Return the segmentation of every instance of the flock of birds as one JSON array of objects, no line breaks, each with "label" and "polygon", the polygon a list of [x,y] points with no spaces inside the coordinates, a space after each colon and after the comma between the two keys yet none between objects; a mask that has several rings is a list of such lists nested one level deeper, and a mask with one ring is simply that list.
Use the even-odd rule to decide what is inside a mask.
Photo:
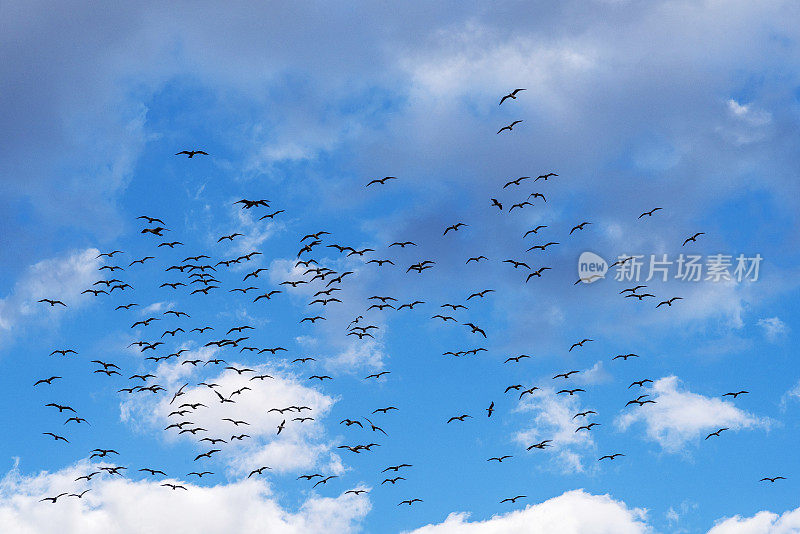
[{"label": "flock of birds", "polygon": [[[170,350],[168,343],[193,336],[198,345],[228,351],[274,356],[289,351],[283,346],[262,347],[252,341],[256,328],[249,325],[221,326],[195,323],[187,312],[172,310],[131,322],[130,329],[140,327],[148,336],[129,345],[138,349],[152,365],[173,360],[194,367],[220,366],[240,378],[241,386],[224,392],[217,383],[198,383],[212,392],[216,403],[233,406],[256,388],[268,388],[271,376],[247,367],[237,367],[218,357],[205,360],[182,356],[188,349]],[[244,430],[251,424],[232,415],[221,420],[230,423],[231,435],[210,436],[208,430],[192,422],[192,416],[209,407],[202,400],[187,398],[188,383],[171,392],[157,382],[162,378],[150,371],[126,375],[117,363],[96,359],[92,372],[126,382],[117,392],[126,395],[156,394],[170,398],[169,425],[163,430],[181,435],[190,434],[208,449],[192,458],[199,467],[185,476],[200,478],[214,473],[202,467],[231,443],[251,438]],[[329,232],[322,230],[301,236],[294,269],[303,269],[303,277],[280,282],[277,287],[309,285],[317,289],[308,305],[310,312],[298,321],[313,325],[326,320],[325,310],[342,302],[339,296],[355,271],[339,272],[323,265],[325,252],[362,259],[364,264],[384,268],[388,265],[395,267],[399,257],[380,257],[373,248],[357,248],[328,241]],[[219,278],[233,266],[243,266],[264,253],[254,250],[236,257],[216,260],[206,252],[196,253],[163,268],[169,279],[159,283],[159,290],[200,296],[226,291],[257,306],[278,297],[284,289],[263,287],[265,267],[249,269],[236,284],[224,284]],[[491,295],[496,290],[487,288],[471,292],[464,302],[434,304],[409,298],[408,303],[393,295],[374,295],[368,298],[363,313],[353,318],[344,334],[362,340],[380,328],[365,318],[370,314],[434,306],[430,320],[465,328],[464,333],[479,340],[488,338],[491,332],[458,316]],[[151,254],[122,261],[126,254],[118,249],[98,255],[105,263],[99,268],[104,276],[82,292],[98,298],[135,295],[134,287],[123,279],[125,270],[164,260],[158,250],[185,246],[182,242],[166,238],[171,230],[161,217],[139,215],[142,239],[158,239],[150,242]],[[512,272],[523,271],[525,283],[547,276],[546,251],[593,224],[583,220],[555,239],[549,225],[539,225],[525,232],[522,241],[548,233],[552,236],[527,248],[526,252],[540,251],[530,259],[501,259]],[[312,407],[299,404],[267,408],[267,413],[277,413],[275,434],[279,437],[289,425],[302,425],[315,419]],[[125,476],[128,466],[107,464],[75,479],[76,488],[40,500],[54,504],[63,497],[81,498],[91,489],[83,489],[78,483],[103,475]],[[371,436],[389,437],[380,420],[400,407],[392,405],[373,409],[371,418],[343,419],[339,424],[368,431]],[[395,485],[405,480],[412,464],[400,463],[382,469],[378,486]],[[285,210],[270,211],[269,199],[241,199],[234,203],[244,210],[263,211],[258,220],[273,219]],[[136,471],[148,477],[161,477],[164,489],[171,491],[188,491],[178,478],[152,467],[140,467]],[[520,176],[504,184],[500,190],[514,193],[526,183],[545,183],[560,176],[552,171],[535,176]],[[72,406],[51,401],[43,406],[66,416],[65,428],[89,423]],[[571,385],[579,370],[570,369],[554,375],[551,379],[563,385],[556,394],[574,396],[587,390]],[[603,424],[590,419],[599,415],[592,409],[574,413],[575,432],[593,432]],[[519,195],[508,207],[508,212],[534,206],[534,202],[548,202],[543,191]],[[518,401],[540,389],[536,384],[509,384],[502,394],[514,394]],[[437,266],[434,260],[426,259],[398,266],[406,272],[418,275]],[[623,298],[657,298],[643,284],[621,290]],[[297,477],[318,487],[327,484],[339,475],[308,473]],[[94,448],[89,455],[106,463],[121,456],[115,448]],[[370,452],[381,444],[370,442],[337,446],[356,455]],[[641,410],[658,401],[642,393],[625,404]],[[469,228],[469,224],[459,220],[441,230],[443,239]],[[385,251],[413,250],[418,244],[409,240],[389,243]],[[465,350],[444,351],[445,356],[461,357],[487,351],[484,346]],[[555,445],[554,439],[544,439],[526,446],[527,451],[542,450]],[[39,302],[50,307],[68,307],[58,296],[43,296]],[[114,312],[124,314],[141,306],[132,300],[114,306]],[[369,181],[365,187],[386,187],[398,177],[388,176]],[[443,424],[463,424],[474,415],[462,413],[449,417]],[[599,462],[613,461],[625,456],[625,452],[611,451],[597,458]],[[55,375],[37,380],[33,387],[45,388],[63,377]],[[69,357],[79,354],[74,348],[53,349],[51,356]],[[683,297],[673,296],[659,301],[655,308],[674,306]],[[521,354],[506,358],[502,365],[515,365],[532,356]],[[244,235],[236,232],[218,237],[217,243],[231,243]],[[42,433],[58,442],[70,443],[62,431]],[[246,478],[264,475],[271,466],[254,466]],[[309,374],[308,380],[323,383],[334,379],[328,374]],[[295,357],[289,362],[300,367],[315,361],[314,357]],[[594,340],[586,337],[572,344],[567,351],[579,350]],[[626,389],[641,388],[653,381],[650,377],[633,381]],[[624,362],[641,357],[634,353],[615,355],[610,359]],[[505,203],[490,197],[488,208],[506,211]],[[514,459],[510,453],[486,459],[497,464]],[[500,103],[517,99],[522,89],[516,89],[501,98]],[[182,150],[175,155],[208,156],[203,150]],[[384,371],[368,375],[365,380],[382,380],[392,372]],[[466,264],[490,261],[485,255],[467,257]],[[419,496],[399,501],[398,506],[424,502]],[[509,132],[523,120],[514,120],[496,133]],[[651,217],[664,208],[656,207],[642,213],[638,218]],[[741,389],[723,394],[734,399],[749,392]],[[497,410],[493,400],[484,411],[489,419]],[[500,503],[515,503],[526,495],[501,498]],[[694,242],[705,233],[696,231],[681,246]],[[727,428],[719,428],[704,439],[719,438]],[[356,495],[370,491],[364,487],[345,490]],[[760,480],[773,483],[786,477],[772,476]],[[611,266],[631,260],[625,257]]]}]

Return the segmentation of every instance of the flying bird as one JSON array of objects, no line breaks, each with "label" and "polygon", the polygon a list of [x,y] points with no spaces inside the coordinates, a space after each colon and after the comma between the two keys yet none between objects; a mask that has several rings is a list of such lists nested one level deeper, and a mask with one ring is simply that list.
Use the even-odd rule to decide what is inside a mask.
[{"label": "flying bird", "polygon": [[639,215],[638,219],[640,219],[645,216],[652,216],[655,211],[663,209],[660,207],[656,207],[649,211],[646,211]]},{"label": "flying bird", "polygon": [[520,92],[526,90],[525,88],[517,88],[508,94],[504,95],[501,99],[499,105],[500,105],[506,100],[510,98],[511,99],[516,99],[517,97],[516,95]]},{"label": "flying bird", "polygon": [[696,242],[697,237],[698,237],[705,234],[705,232],[697,232],[692,236],[688,237],[683,243],[682,246],[685,246],[687,243],[692,242]]},{"label": "flying bird", "polygon": [[188,157],[190,159],[196,155],[208,155],[208,153],[204,151],[200,150],[183,150],[179,152],[174,155],[179,155],[186,154]]},{"label": "flying bird", "polygon": [[514,121],[508,125],[501,128],[497,133],[498,134],[505,130],[512,131],[513,127],[517,124],[523,122],[523,120],[516,120]]},{"label": "flying bird", "polygon": [[373,184],[380,183],[378,184],[384,185],[388,180],[397,179],[396,177],[392,176],[388,176],[380,179],[374,179],[367,183],[367,187],[368,187]]}]

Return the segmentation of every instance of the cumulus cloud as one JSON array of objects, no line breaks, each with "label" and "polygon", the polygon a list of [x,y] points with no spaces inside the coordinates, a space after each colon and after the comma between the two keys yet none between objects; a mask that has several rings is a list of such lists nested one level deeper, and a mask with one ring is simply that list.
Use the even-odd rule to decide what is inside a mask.
[{"label": "cumulus cloud", "polygon": [[684,389],[676,376],[668,376],[658,380],[646,391],[656,403],[630,408],[616,419],[617,426],[624,431],[635,424],[644,423],[646,436],[657,443],[667,452],[678,452],[687,442],[699,439],[708,433],[727,426],[731,431],[754,428],[768,428],[771,422],[767,419],[755,416],[736,407],[732,402],[705,396]]},{"label": "cumulus cloud", "polygon": [[780,515],[767,511],[761,511],[750,517],[736,516],[720,520],[709,530],[707,534],[792,534],[800,532],[800,507]]},{"label": "cumulus cloud", "polygon": [[[357,532],[359,523],[372,507],[366,495],[356,496],[351,494],[334,497],[323,497],[313,494],[295,510],[286,509],[280,504],[269,483],[262,478],[245,479],[235,482],[205,487],[171,479],[164,479],[186,487],[187,491],[162,487],[163,480],[131,480],[127,478],[99,475],[81,486],[73,480],[98,466],[84,461],[52,473],[44,472],[31,476],[22,475],[15,467],[0,482],[0,530],[5,534],[141,534],[156,532],[201,532],[211,534],[227,534],[231,532],[269,532],[283,534],[329,533]],[[44,497],[51,497],[64,492],[79,493],[85,489],[91,489],[81,499],[65,496],[53,504],[39,501]]]},{"label": "cumulus cloud", "polygon": [[555,532],[562,534],[643,534],[654,531],[646,524],[646,511],[638,508],[629,508],[624,502],[615,500],[608,495],[593,495],[581,490],[573,490],[541,503],[529,505],[523,509],[497,515],[485,521],[469,521],[469,513],[452,513],[441,523],[427,525],[409,532],[409,534],[497,534],[506,533],[547,534]]},{"label": "cumulus cloud", "polygon": [[578,425],[572,417],[583,409],[578,395],[558,395],[554,388],[545,388],[524,396],[517,408],[517,412],[531,413],[531,418],[524,429],[516,433],[515,440],[525,447],[542,440],[549,439],[558,463],[564,472],[584,472],[586,468],[581,455],[595,449],[596,445],[590,431],[575,432]]},{"label": "cumulus cloud", "polygon": [[[156,372],[167,392],[160,395],[136,392],[121,404],[121,418],[140,427],[144,421],[152,429],[160,429],[184,419],[168,415],[185,403],[200,403],[205,404],[184,417],[194,423],[188,428],[200,427],[206,430],[194,436],[188,433],[178,436],[176,428],[167,432],[169,440],[190,440],[195,443],[202,437],[226,439],[221,458],[232,472],[241,474],[264,465],[270,466],[274,472],[294,471],[311,467],[323,459],[327,462],[326,467],[341,473],[343,468],[337,455],[329,453],[332,445],[325,440],[321,422],[332,407],[334,399],[299,382],[296,378],[268,365],[248,366],[230,362],[220,365],[241,368],[249,367],[255,372],[240,374],[232,370],[223,370],[218,374],[205,377],[204,383],[215,385],[213,389],[203,385],[184,387],[183,394],[172,401],[173,395],[184,383],[198,377],[192,365],[161,364]],[[207,346],[183,354],[185,359],[210,359],[216,352]],[[309,407],[301,412],[291,410],[280,413],[270,409],[283,409],[290,406]],[[265,374],[273,377],[262,380],[250,380],[252,376]],[[230,440],[231,436],[244,434],[251,436],[243,440]],[[276,427],[286,419],[285,429],[278,436]],[[236,402],[222,403],[217,393]],[[311,421],[292,421],[297,417],[314,417]],[[237,426],[224,418],[249,423]],[[232,396],[233,392],[245,387],[250,389]]]}]

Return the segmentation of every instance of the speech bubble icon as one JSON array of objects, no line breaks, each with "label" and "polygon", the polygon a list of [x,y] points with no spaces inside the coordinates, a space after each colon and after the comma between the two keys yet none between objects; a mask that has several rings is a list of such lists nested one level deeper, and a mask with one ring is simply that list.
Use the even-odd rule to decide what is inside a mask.
[{"label": "speech bubble icon", "polygon": [[578,272],[580,281],[588,284],[604,278],[608,270],[608,264],[601,256],[589,251],[585,251],[580,256],[578,262]]}]

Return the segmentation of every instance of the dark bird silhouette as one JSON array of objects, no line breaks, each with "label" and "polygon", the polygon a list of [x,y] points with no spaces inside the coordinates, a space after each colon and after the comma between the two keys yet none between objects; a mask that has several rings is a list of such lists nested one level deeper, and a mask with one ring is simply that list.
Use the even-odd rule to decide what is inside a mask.
[{"label": "dark bird silhouette", "polygon": [[656,207],[649,211],[644,212],[637,218],[640,219],[645,216],[652,216],[654,212],[663,209],[660,207]]},{"label": "dark bird silhouette", "polygon": [[57,354],[62,355],[60,356],[65,356],[68,354],[77,354],[76,350],[70,349],[58,349],[60,350],[55,350],[50,353],[51,356]]},{"label": "dark bird silhouette", "polygon": [[63,302],[59,300],[56,300],[45,298],[42,299],[37,302],[42,303],[47,303],[52,307],[53,307],[58,304],[67,307],[67,305]]},{"label": "dark bird silhouette", "polygon": [[514,121],[508,125],[501,128],[497,133],[498,134],[505,130],[512,131],[514,126],[519,123],[523,122],[523,120],[516,120]]},{"label": "dark bird silhouette", "polygon": [[450,230],[454,231],[458,231],[459,228],[463,226],[469,226],[462,222],[459,222],[455,224],[447,227],[442,235],[446,235]]},{"label": "dark bird silhouette", "polygon": [[488,258],[482,255],[480,255],[480,256],[468,258],[466,262],[467,264],[471,261],[476,261],[474,262],[479,263],[481,259],[486,260],[488,260]]},{"label": "dark bird silhouette", "polygon": [[179,155],[186,154],[188,157],[190,159],[196,155],[207,155],[209,154],[201,150],[183,150],[179,152],[174,155]]},{"label": "dark bird silhouette", "polygon": [[58,409],[60,414],[64,411],[70,411],[74,413],[76,413],[74,409],[68,406],[56,404],[57,403],[49,403],[44,406],[49,407],[54,407]]},{"label": "dark bird silhouette", "polygon": [[509,209],[509,214],[513,209],[518,208],[523,208],[526,206],[533,206],[533,204],[527,201],[524,201],[524,202],[512,204],[512,205]]},{"label": "dark bird silhouette", "polygon": [[218,243],[224,240],[232,241],[235,237],[245,235],[240,233],[236,232],[229,235],[224,235],[219,238],[217,242]]},{"label": "dark bird silhouette", "polygon": [[340,424],[344,424],[349,427],[350,426],[355,424],[362,428],[363,428],[363,426],[361,422],[357,420],[345,419],[341,421],[340,420]]},{"label": "dark bird silhouette", "polygon": [[664,304],[665,304],[671,307],[673,302],[677,300],[682,300],[682,297],[673,297],[669,299],[668,300],[659,302],[659,304],[655,307],[657,308]]},{"label": "dark bird silhouette", "polygon": [[519,262],[512,259],[506,259],[508,260],[503,260],[503,263],[509,263],[513,265],[515,269],[519,268],[520,267],[524,267],[530,270],[530,268],[528,264],[524,262]]},{"label": "dark bird silhouette", "polygon": [[726,427],[725,427],[718,429],[718,430],[707,435],[705,439],[706,440],[712,437],[713,436],[720,437],[720,433],[729,429]]},{"label": "dark bird silhouette", "polygon": [[530,451],[532,448],[536,448],[542,450],[550,445],[549,444],[553,441],[551,440],[543,440],[543,441],[533,444],[526,448]]},{"label": "dark bird silhouette", "polygon": [[530,176],[523,176],[513,180],[512,180],[503,185],[503,189],[504,189],[513,184],[514,185],[520,185],[522,181],[530,178]]},{"label": "dark bird silhouette", "polygon": [[263,215],[263,216],[258,219],[261,220],[262,220],[266,218],[272,219],[277,215],[286,211],[284,210],[280,209],[282,210],[278,210],[270,214]]},{"label": "dark bird silhouette", "polygon": [[546,250],[546,247],[561,244],[558,242],[549,242],[542,245],[535,245],[526,250],[528,251],[537,250],[542,250],[542,251]]},{"label": "dark bird silhouette", "polygon": [[201,458],[211,458],[211,455],[217,452],[218,452],[222,451],[218,449],[213,449],[205,453],[200,454],[195,457],[194,461],[196,461]]},{"label": "dark bird silhouette", "polygon": [[543,271],[547,270],[551,270],[551,268],[549,267],[542,267],[537,270],[530,273],[528,275],[526,279],[526,283],[533,277],[535,276],[541,278],[542,274]]},{"label": "dark bird silhouette", "polygon": [[334,478],[338,478],[338,476],[334,475],[323,478],[315,483],[313,487],[315,487],[321,484],[327,484],[328,481]]},{"label": "dark bird silhouette", "polygon": [[478,333],[482,335],[485,339],[487,336],[485,332],[485,331],[480,328],[472,323],[468,322],[469,323],[463,323],[464,326],[467,326],[471,328],[471,333]]},{"label": "dark bird silhouette", "polygon": [[584,343],[594,341],[591,339],[586,338],[581,341],[573,344],[570,348],[568,352],[570,352],[576,347],[583,347]]},{"label": "dark bird silhouette", "polygon": [[723,397],[726,396],[730,396],[734,398],[734,399],[738,397],[739,395],[743,394],[747,394],[750,392],[745,390],[741,390],[737,392],[729,392],[722,395]]},{"label": "dark bird silhouette", "polygon": [[389,180],[397,179],[396,177],[392,176],[388,176],[380,179],[374,179],[369,182],[368,182],[366,186],[368,187],[373,184],[379,183],[379,184],[383,185]]},{"label": "dark bird silhouette", "polygon": [[574,231],[579,229],[582,230],[583,230],[586,225],[589,225],[593,223],[589,222],[582,222],[582,223],[574,227],[570,230],[569,235],[571,235]]},{"label": "dark bird silhouette", "polygon": [[164,472],[160,470],[156,470],[148,468],[143,468],[138,470],[138,471],[142,472],[146,472],[150,474],[151,476],[155,476],[156,474],[160,474],[164,476],[168,475]]},{"label": "dark bird silhouette", "polygon": [[385,472],[389,471],[398,472],[400,468],[409,467],[413,467],[411,466],[413,465],[404,463],[394,466],[390,466],[386,468],[382,471],[380,472]]},{"label": "dark bird silhouette", "polygon": [[573,374],[579,373],[581,371],[575,370],[565,373],[561,373],[554,376],[553,379],[563,378],[566,379],[570,377]]},{"label": "dark bird silhouette", "polygon": [[271,468],[267,466],[263,466],[261,467],[253,470],[249,473],[248,478],[255,474],[259,474],[259,475],[263,474],[264,469],[265,470],[271,470]]},{"label": "dark bird silhouette", "polygon": [[598,461],[600,461],[604,459],[608,459],[613,460],[617,457],[621,456],[625,456],[624,454],[620,453],[614,453],[616,454],[606,455],[605,455],[599,458]]},{"label": "dark bird silhouette", "polygon": [[150,228],[146,228],[142,229],[140,233],[145,234],[145,233],[149,233],[160,237],[163,237],[163,231],[170,231],[169,229],[159,226],[158,227]]},{"label": "dark bird silhouette", "polygon": [[500,501],[501,504],[507,502],[516,503],[516,500],[527,497],[524,495],[517,495],[517,496],[510,498],[506,498]]},{"label": "dark bird silhouette", "polygon": [[523,236],[523,238],[527,237],[529,234],[534,233],[532,234],[537,234],[540,229],[547,228],[547,225],[538,225],[537,227],[533,229],[526,232]]},{"label": "dark bird silhouette", "polygon": [[689,237],[683,242],[682,246],[684,246],[689,242],[696,242],[697,237],[698,237],[705,234],[705,232],[699,232],[694,234],[694,235]]},{"label": "dark bird silhouette", "polygon": [[468,296],[466,300],[469,300],[475,297],[479,297],[483,298],[486,294],[490,292],[494,292],[494,290],[492,289],[488,289],[475,293],[473,293]]},{"label": "dark bird silhouette", "polygon": [[45,497],[38,502],[49,501],[54,504],[56,503],[56,502],[60,497],[68,495],[68,494],[69,493],[65,492],[59,494],[54,497]]},{"label": "dark bird silhouette", "polygon": [[390,374],[390,371],[383,371],[381,372],[369,375],[366,378],[365,376],[365,381],[366,379],[375,378],[377,379],[384,375],[389,374]]},{"label": "dark bird silhouette", "polygon": [[472,417],[467,414],[463,414],[463,415],[455,417],[452,417],[446,422],[449,423],[453,421],[456,420],[463,422],[466,418],[470,418]]},{"label": "dark bird silhouette", "polygon": [[53,376],[47,379],[41,379],[35,382],[34,386],[44,383],[51,385],[53,380],[57,379],[61,379],[63,377],[57,376]]},{"label": "dark bird silhouette", "polygon": [[54,441],[62,440],[68,443],[70,442],[64,437],[50,432],[43,432],[43,435],[48,435],[54,438]]},{"label": "dark bird silhouette", "polygon": [[517,97],[516,95],[520,92],[526,90],[525,88],[517,88],[508,94],[503,96],[500,101],[499,105],[500,105],[506,100],[510,98],[511,99],[516,99]]}]

